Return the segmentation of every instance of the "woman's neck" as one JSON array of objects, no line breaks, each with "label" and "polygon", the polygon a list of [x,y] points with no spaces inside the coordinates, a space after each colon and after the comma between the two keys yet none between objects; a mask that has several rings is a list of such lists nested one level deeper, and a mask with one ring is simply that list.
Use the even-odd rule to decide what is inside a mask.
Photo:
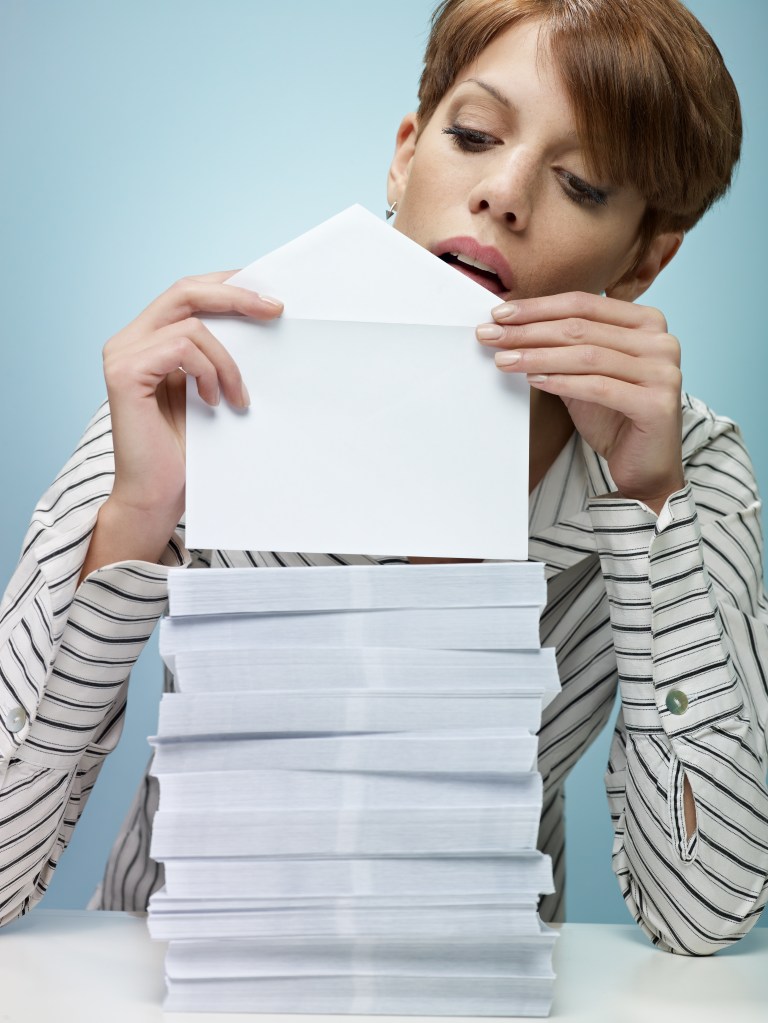
[{"label": "woman's neck", "polygon": [[529,493],[535,489],[564,447],[574,430],[573,423],[563,402],[555,395],[532,389],[530,409],[529,476]]}]

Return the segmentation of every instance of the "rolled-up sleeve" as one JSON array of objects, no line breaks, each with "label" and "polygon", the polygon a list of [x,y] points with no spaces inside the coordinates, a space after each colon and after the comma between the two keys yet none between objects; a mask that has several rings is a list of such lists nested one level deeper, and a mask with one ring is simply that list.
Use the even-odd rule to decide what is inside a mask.
[{"label": "rolled-up sleeve", "polygon": [[[696,955],[710,954],[740,938],[754,925],[768,898],[768,790],[766,786],[766,727],[768,715],[768,609],[762,583],[761,509],[752,472],[738,429],[723,419],[710,444],[697,452],[686,467],[687,487],[670,498],[658,517],[639,502],[614,498],[591,500],[590,512],[608,598],[619,674],[621,706],[605,780],[614,829],[613,868],[630,912],[656,945],[668,951]],[[683,797],[686,777],[693,792],[697,830],[687,833]]]}]

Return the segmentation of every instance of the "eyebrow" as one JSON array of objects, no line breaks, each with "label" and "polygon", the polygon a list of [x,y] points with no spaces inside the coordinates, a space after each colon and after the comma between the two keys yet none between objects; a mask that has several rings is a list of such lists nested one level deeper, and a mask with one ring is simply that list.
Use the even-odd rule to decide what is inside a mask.
[{"label": "eyebrow", "polygon": [[506,96],[493,86],[479,79],[470,78],[465,81],[479,86],[487,92],[501,104],[508,108],[514,106]]},{"label": "eyebrow", "polygon": [[[495,100],[508,109],[514,109],[514,105],[512,101],[493,85],[476,78],[469,78],[460,84],[475,84],[492,96]],[[567,133],[567,139],[580,142],[579,136],[577,131],[573,130]]]}]

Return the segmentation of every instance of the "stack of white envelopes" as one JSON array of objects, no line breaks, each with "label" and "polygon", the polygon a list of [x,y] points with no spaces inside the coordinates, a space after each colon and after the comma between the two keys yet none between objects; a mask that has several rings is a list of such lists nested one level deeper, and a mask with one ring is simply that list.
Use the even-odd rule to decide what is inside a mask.
[{"label": "stack of white envelopes", "polygon": [[539,649],[539,615],[547,597],[542,566],[533,562],[170,571],[170,616],[161,623],[161,653],[175,675],[177,692],[163,695],[153,769],[160,782],[160,806],[154,822],[152,856],[165,864],[166,885],[150,901],[151,936],[168,941],[168,1011],[536,1016],[549,1013],[554,977],[550,963],[555,933],[540,922],[538,896],[552,891],[551,863],[536,850],[542,795],[535,757],[542,710],[559,689],[553,650]]}]

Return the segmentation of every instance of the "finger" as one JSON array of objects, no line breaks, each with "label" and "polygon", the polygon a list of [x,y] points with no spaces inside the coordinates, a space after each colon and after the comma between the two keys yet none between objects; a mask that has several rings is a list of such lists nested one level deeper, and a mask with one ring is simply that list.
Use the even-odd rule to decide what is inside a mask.
[{"label": "finger", "polygon": [[238,268],[234,270],[220,271],[197,275],[189,275],[189,279],[206,283],[222,283],[228,280],[236,274],[240,272]]},{"label": "finger", "polygon": [[555,394],[564,399],[574,399],[595,404],[621,413],[637,424],[653,424],[654,428],[679,413],[680,402],[671,400],[667,393],[659,389],[651,389],[621,380],[597,375],[580,375],[551,374],[529,376],[528,381],[532,387]]},{"label": "finger", "polygon": [[631,329],[643,329],[665,333],[667,329],[666,320],[660,311],[651,307],[583,292],[571,292],[537,298],[516,300],[496,307],[491,311],[494,321],[501,323],[529,323],[534,321],[567,319],[573,317],[625,327]]},{"label": "finger", "polygon": [[120,360],[114,360],[108,371],[105,364],[105,375],[109,390],[125,390],[124,380],[139,384],[147,393],[154,395],[160,383],[179,369],[196,379],[198,392],[203,400],[211,406],[219,405],[220,391],[216,367],[194,340],[181,334],[177,334],[141,351],[124,352]]},{"label": "finger", "polygon": [[[171,343],[171,347],[175,354],[178,354],[181,360],[178,364],[178,368],[188,376],[193,376],[196,381],[198,393],[202,400],[213,406],[217,406],[220,401],[220,388],[215,367],[196,344],[190,339],[182,337]],[[160,369],[170,373],[168,361]]]},{"label": "finger", "polygon": [[219,385],[226,400],[237,407],[244,407],[249,404],[249,398],[243,382],[240,370],[235,360],[226,348],[199,318],[190,317],[185,320],[171,324],[153,333],[142,351],[164,344],[180,336],[190,340],[199,348],[214,367]]},{"label": "finger", "polygon": [[237,314],[259,320],[270,320],[282,315],[283,304],[277,299],[261,295],[253,291],[221,282],[212,282],[185,278],[176,283],[148,306],[135,323],[142,330],[155,330],[168,324],[199,314]]},{"label": "finger", "polygon": [[586,345],[615,350],[632,356],[652,358],[680,366],[680,346],[677,339],[666,333],[658,333],[587,320],[579,317],[570,317],[562,320],[542,321],[520,324],[483,324],[476,329],[476,336],[481,343],[493,347],[511,349]]},{"label": "finger", "polygon": [[496,352],[495,363],[501,371],[531,374],[550,374],[599,375],[646,386],[660,386],[681,389],[682,377],[679,368],[668,363],[647,358],[637,358],[615,350],[594,345],[578,345],[570,347],[547,347]]}]

